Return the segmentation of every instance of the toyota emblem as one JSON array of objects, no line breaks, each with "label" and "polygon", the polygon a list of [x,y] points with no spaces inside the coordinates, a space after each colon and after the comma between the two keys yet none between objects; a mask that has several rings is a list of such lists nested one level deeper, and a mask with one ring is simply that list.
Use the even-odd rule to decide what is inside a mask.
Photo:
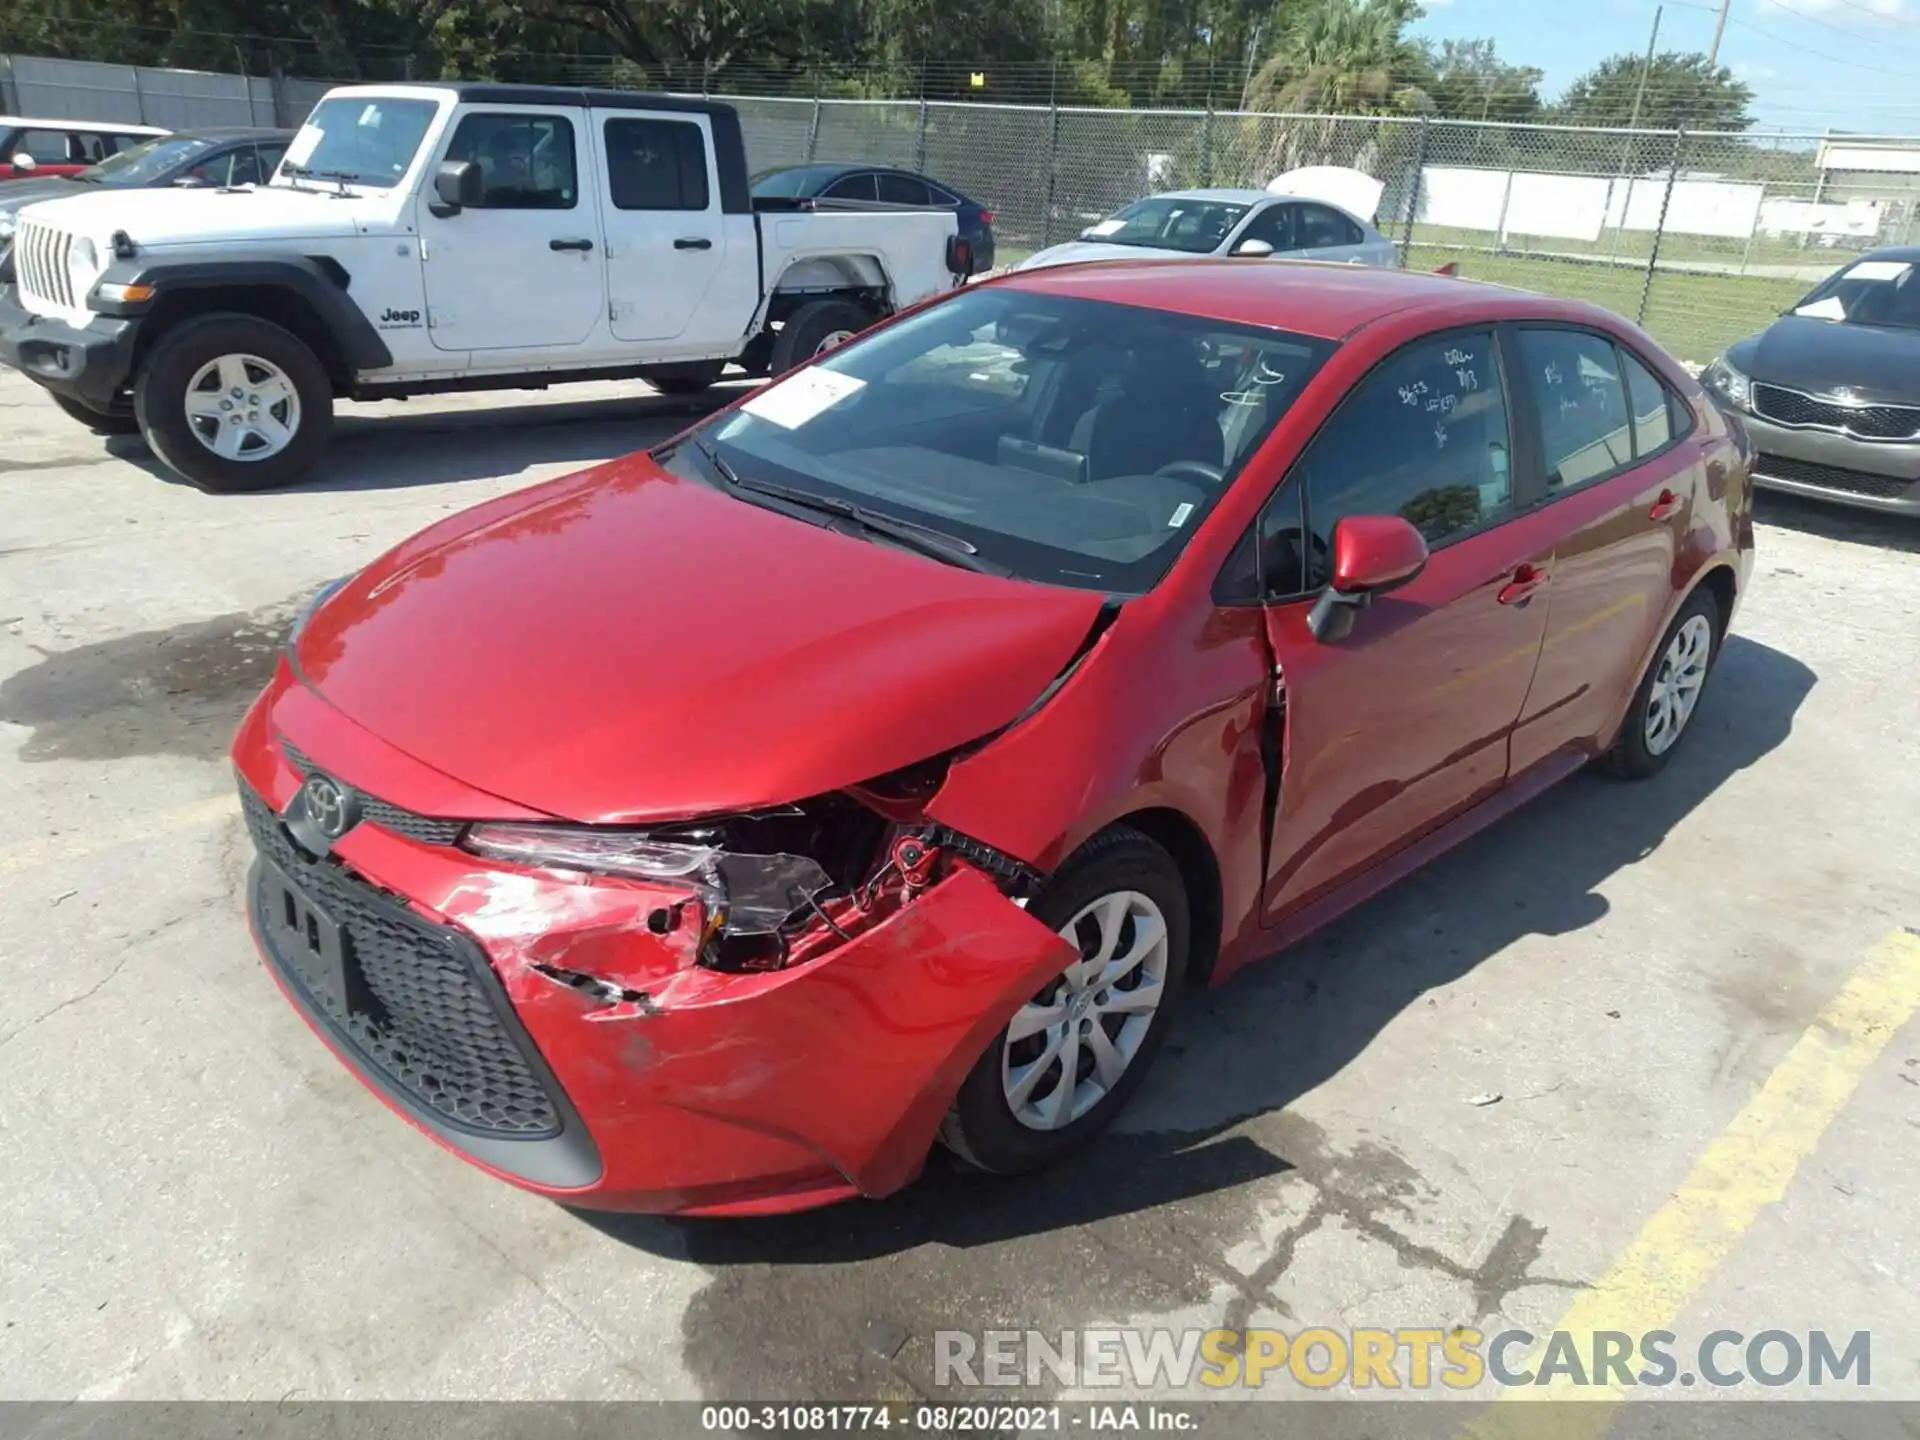
[{"label": "toyota emblem", "polygon": [[323,774],[309,775],[301,789],[306,811],[316,829],[329,840],[337,840],[349,830],[356,819],[348,795],[339,784]]}]

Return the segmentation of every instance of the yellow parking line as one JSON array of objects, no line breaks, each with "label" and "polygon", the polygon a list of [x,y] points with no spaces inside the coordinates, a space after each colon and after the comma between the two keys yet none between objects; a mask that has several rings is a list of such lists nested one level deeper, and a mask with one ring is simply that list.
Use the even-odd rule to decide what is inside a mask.
[{"label": "yellow parking line", "polygon": [[[1570,1334],[1576,1354],[1591,1357],[1595,1331],[1618,1331],[1633,1336],[1670,1328],[1766,1209],[1780,1200],[1798,1170],[1887,1044],[1920,1006],[1920,932],[1893,932],[1875,945],[1722,1134],[1701,1155],[1688,1176],[1601,1278],[1577,1298],[1553,1328]],[[1559,1406],[1544,1426],[1539,1415],[1496,1403],[1466,1429],[1477,1440],[1551,1436],[1555,1440],[1601,1436],[1625,1391],[1616,1386],[1575,1387],[1556,1376],[1549,1384],[1504,1389],[1499,1400],[1585,1399],[1602,1403]],[[1544,1338],[1527,1365],[1537,1365]]]},{"label": "yellow parking line", "polygon": [[83,859],[119,846],[154,840],[224,819],[238,813],[237,797],[226,795],[127,821],[0,848],[0,876],[71,860]]}]

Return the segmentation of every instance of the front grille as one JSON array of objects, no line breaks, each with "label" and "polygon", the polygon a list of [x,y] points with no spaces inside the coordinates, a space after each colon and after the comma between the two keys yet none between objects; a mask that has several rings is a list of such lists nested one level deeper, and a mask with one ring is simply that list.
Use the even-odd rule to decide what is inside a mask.
[{"label": "front grille", "polygon": [[526,1040],[477,945],[452,927],[428,921],[337,862],[309,860],[296,846],[265,800],[243,782],[240,788],[245,821],[261,856],[284,872],[341,928],[345,941],[348,1005],[308,984],[287,959],[266,946],[276,968],[369,1074],[415,1104],[470,1132],[532,1141],[560,1134],[563,1112]]},{"label": "front grille", "polygon": [[1779,479],[1846,493],[1885,499],[1900,498],[1918,482],[1912,479],[1877,474],[1770,454],[1763,452],[1756,457],[1753,472],[1757,479]]},{"label": "front grille", "polygon": [[[457,842],[467,822],[421,815],[358,791],[360,799],[362,821],[426,844],[451,846]],[[282,739],[281,746],[290,763],[304,777],[315,768],[312,761],[302,752]]]},{"label": "front grille", "polygon": [[38,300],[48,306],[68,310],[79,308],[67,265],[74,238],[65,232],[37,221],[23,220],[19,225],[15,240],[15,267],[23,297]]},{"label": "front grille", "polygon": [[1857,438],[1884,441],[1902,441],[1920,437],[1920,408],[1892,405],[1844,405],[1775,385],[1759,384],[1754,385],[1754,408],[1761,417],[1789,426],[1825,429],[1849,434]]}]

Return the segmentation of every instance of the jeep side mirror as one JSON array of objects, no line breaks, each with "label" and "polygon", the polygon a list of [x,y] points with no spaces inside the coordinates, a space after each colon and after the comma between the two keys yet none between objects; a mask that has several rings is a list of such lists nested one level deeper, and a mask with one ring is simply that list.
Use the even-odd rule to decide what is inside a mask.
[{"label": "jeep side mirror", "polygon": [[38,162],[29,154],[23,151],[15,154],[11,157],[11,167],[19,174],[25,174],[37,169]]},{"label": "jeep side mirror", "polygon": [[1274,246],[1269,242],[1254,237],[1240,241],[1233,249],[1231,253],[1236,256],[1254,258],[1270,257],[1274,252]]},{"label": "jeep side mirror", "polygon": [[1409,583],[1421,573],[1428,560],[1428,547],[1420,532],[1407,520],[1397,515],[1364,515],[1344,517],[1335,526],[1331,558],[1331,581],[1315,602],[1308,616],[1308,627],[1316,639],[1329,644],[1342,638],[1350,631],[1355,613],[1371,604],[1374,597]]},{"label": "jeep side mirror", "polygon": [[484,178],[479,168],[473,161],[442,161],[435,174],[434,188],[437,199],[430,207],[431,212],[443,218],[457,214],[462,209],[481,205],[484,198]]}]

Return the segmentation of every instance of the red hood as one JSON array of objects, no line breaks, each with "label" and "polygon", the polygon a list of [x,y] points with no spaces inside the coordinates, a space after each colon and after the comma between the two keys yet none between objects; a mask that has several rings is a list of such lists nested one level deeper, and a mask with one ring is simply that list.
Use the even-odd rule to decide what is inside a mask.
[{"label": "red hood", "polygon": [[297,646],[303,677],[339,710],[410,756],[473,786],[552,815],[600,824],[695,815],[795,800],[870,778],[976,738],[1014,719],[1072,657],[1102,605],[1097,594],[984,576],[795,521],[673,476],[640,455],[486,504],[425,530],[358,574],[312,617]]}]

